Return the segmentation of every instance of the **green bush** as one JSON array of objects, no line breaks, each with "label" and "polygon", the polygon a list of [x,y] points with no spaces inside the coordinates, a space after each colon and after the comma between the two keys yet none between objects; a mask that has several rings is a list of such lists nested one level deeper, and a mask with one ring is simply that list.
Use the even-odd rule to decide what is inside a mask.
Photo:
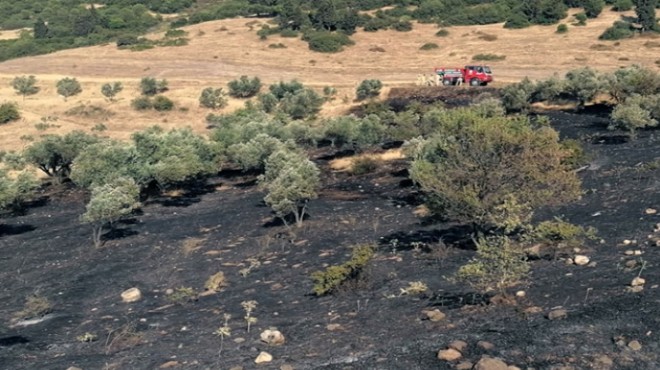
[{"label": "green bush", "polygon": [[580,195],[580,182],[576,174],[564,165],[563,159],[567,154],[560,146],[558,133],[549,127],[534,128],[528,117],[483,117],[468,108],[447,111],[438,124],[435,134],[429,138],[408,146],[407,157],[412,159],[410,176],[427,195],[429,209],[434,213],[461,222],[467,222],[479,229],[487,229],[491,227],[513,230],[529,221],[535,209],[541,206],[558,205],[574,200]]},{"label": "green bush", "polygon": [[5,210],[14,208],[20,208],[22,203],[29,199],[32,196],[39,185],[39,182],[31,171],[22,171],[15,175],[14,174],[10,175],[6,169],[0,167],[0,210],[4,211]]},{"label": "green bush", "polygon": [[73,131],[63,136],[55,135],[46,135],[39,141],[33,143],[26,148],[23,153],[25,160],[38,168],[48,176],[53,178],[59,183],[68,178],[71,171],[71,166],[75,158],[90,145],[97,143],[101,140],[94,135],[90,135],[82,131]]},{"label": "green bush", "polygon": [[153,108],[153,104],[150,98],[145,96],[141,96],[136,98],[131,101],[131,105],[134,109],[139,111],[151,109]]},{"label": "green bush", "polygon": [[420,50],[424,50],[424,51],[437,49],[440,47],[435,43],[426,43],[420,47]]},{"label": "green bush", "polygon": [[645,96],[660,93],[660,74],[652,69],[637,65],[634,65],[618,69],[612,74],[606,76],[605,84],[605,88],[612,97],[619,103],[624,101],[629,97],[635,94]]},{"label": "green bush", "polygon": [[212,87],[206,87],[201,93],[199,100],[200,106],[207,108],[214,109],[224,108],[227,104],[226,95],[222,88],[215,89]]},{"label": "green bush", "polygon": [[524,78],[521,82],[508,85],[503,88],[501,93],[502,95],[502,102],[507,112],[519,112],[528,110],[532,101],[532,95],[535,90],[535,86],[528,78]]},{"label": "green bush", "polygon": [[380,163],[375,159],[369,156],[361,156],[353,159],[351,162],[350,172],[354,175],[361,175],[371,173],[377,170]]},{"label": "green bush", "polygon": [[280,35],[281,37],[290,38],[295,38],[299,36],[299,32],[295,30],[289,29],[284,29],[280,31]]},{"label": "green bush", "polygon": [[634,32],[630,24],[626,22],[620,21],[616,21],[613,26],[605,30],[603,34],[599,36],[599,39],[604,40],[619,40],[623,39],[632,38],[634,34]]},{"label": "green bush", "polygon": [[578,103],[578,108],[584,107],[586,103],[591,101],[599,94],[605,90],[606,86],[601,75],[600,76],[596,70],[587,67],[571,70],[565,75],[564,94]]},{"label": "green bush", "polygon": [[584,0],[583,2],[583,6],[586,16],[590,18],[596,18],[602,11],[606,3],[602,0]]},{"label": "green bush", "polygon": [[[611,114],[612,124],[608,127],[611,129],[618,129],[616,128],[627,130],[634,134],[636,130],[648,127],[656,127],[658,124],[658,119],[654,118],[651,112],[647,107],[648,98],[636,95],[628,98],[623,102],[617,105],[613,110]],[[656,99],[656,103],[660,103],[660,99]]]},{"label": "green bush", "polygon": [[613,5],[612,10],[623,12],[624,11],[628,11],[632,9],[634,5],[633,0],[616,0]]},{"label": "green bush", "polygon": [[309,49],[314,51],[328,53],[333,53],[342,51],[345,46],[353,45],[355,43],[350,40],[348,36],[342,33],[320,31],[308,32],[302,38],[307,41],[309,45]]},{"label": "green bush", "polygon": [[533,228],[532,237],[534,241],[550,244],[554,244],[563,243],[567,248],[582,247],[588,238],[592,240],[596,238],[596,230],[593,228],[585,228],[568,222],[558,217],[550,221],[545,221],[540,223]]},{"label": "green bush", "polygon": [[556,33],[561,34],[563,34],[568,32],[568,26],[565,24],[560,24],[557,26]]},{"label": "green bush", "polygon": [[115,82],[113,83],[107,83],[103,85],[102,84],[101,92],[109,101],[113,102],[116,95],[123,90],[123,86],[121,82]]},{"label": "green bush", "polygon": [[69,97],[76,95],[82,92],[82,88],[80,84],[76,78],[70,78],[66,77],[58,81],[56,84],[57,93],[62,96],[66,99]]},{"label": "green bush", "polygon": [[233,80],[228,83],[229,91],[229,95],[236,98],[248,98],[254,96],[258,94],[262,86],[261,80],[257,77],[251,78],[243,74],[238,80]]},{"label": "green bush", "polygon": [[397,31],[402,32],[407,32],[412,30],[413,26],[412,22],[408,21],[397,21],[391,25],[391,28]]},{"label": "green bush", "polygon": [[504,25],[504,28],[513,29],[520,29],[525,28],[530,26],[531,24],[528,18],[525,14],[519,13],[512,13],[507,19]]},{"label": "green bush", "polygon": [[171,111],[174,107],[174,103],[172,100],[165,96],[161,95],[158,95],[154,97],[152,104],[153,109],[157,111]]},{"label": "green bush", "polygon": [[253,169],[261,171],[266,167],[266,160],[270,155],[279,150],[287,147],[285,143],[264,133],[260,133],[250,140],[246,142],[237,143],[230,146],[227,151],[228,156],[230,160],[240,166],[244,171],[253,170]]},{"label": "green bush", "polygon": [[267,113],[271,113],[275,111],[279,103],[279,99],[275,95],[271,93],[262,93],[257,96],[258,102],[259,100],[259,105],[262,110]]},{"label": "green bush", "polygon": [[304,119],[316,115],[320,110],[325,101],[326,100],[313,90],[306,88],[305,89],[299,90],[294,93],[289,93],[285,94],[281,101],[279,107],[280,111],[288,115],[294,119]]},{"label": "green bush", "polygon": [[304,89],[304,85],[300,82],[294,79],[288,82],[281,81],[276,84],[272,84],[269,88],[270,92],[279,100],[283,99],[285,95],[290,94],[294,94],[300,90]]},{"label": "green bush", "polygon": [[375,98],[379,96],[383,85],[381,81],[376,79],[368,79],[362,81],[356,90],[356,96],[358,100],[363,100],[373,98]]},{"label": "green bush", "polygon": [[356,278],[363,269],[364,269],[375,253],[375,247],[371,245],[358,245],[353,247],[351,259],[340,265],[331,266],[322,271],[313,272],[311,276],[314,283],[313,292],[318,296],[329,294],[335,291],[348,280]]},{"label": "green bush", "polygon": [[0,124],[4,124],[20,119],[20,114],[18,109],[18,105],[14,103],[9,103],[8,102],[0,104]]},{"label": "green bush", "polygon": [[13,79],[11,85],[17,93],[23,96],[23,100],[28,95],[33,95],[39,93],[40,89],[36,84],[36,77],[32,75],[28,76],[18,76]]},{"label": "green bush", "polygon": [[477,250],[476,255],[469,263],[459,268],[456,276],[458,280],[465,281],[474,288],[482,291],[495,290],[502,292],[507,288],[522,282],[527,277],[529,270],[529,264],[526,259],[526,254],[522,246],[514,243],[504,236],[493,236],[489,237],[480,237],[475,241]]},{"label": "green bush", "polygon": [[574,17],[577,22],[575,25],[580,26],[585,26],[588,18],[586,14],[583,12],[582,12],[574,15]]},{"label": "green bush", "polygon": [[168,85],[167,80],[163,79],[159,81],[152,77],[143,77],[140,82],[140,90],[143,95],[149,96],[153,96],[157,94],[162,93],[168,90]]}]

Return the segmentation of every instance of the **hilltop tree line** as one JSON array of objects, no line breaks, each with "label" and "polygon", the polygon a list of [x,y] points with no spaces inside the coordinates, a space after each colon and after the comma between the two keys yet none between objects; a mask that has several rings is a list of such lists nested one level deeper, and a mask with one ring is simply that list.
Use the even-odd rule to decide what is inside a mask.
[{"label": "hilltop tree line", "polygon": [[[553,24],[566,17],[568,7],[583,7],[585,17],[597,17],[605,5],[613,5],[615,10],[629,10],[634,7],[643,31],[658,30],[654,9],[658,7],[658,0],[439,0],[231,0],[219,2],[196,2],[192,0],[105,0],[90,4],[83,0],[47,1],[28,0],[22,1],[0,0],[0,11],[3,15],[0,25],[0,29],[28,28],[18,40],[0,40],[0,61],[18,57],[47,53],[66,48],[86,46],[117,40],[119,45],[128,40],[133,40],[161,22],[162,18],[150,12],[181,14],[170,25],[175,28],[183,25],[234,17],[275,17],[276,26],[264,26],[258,33],[263,38],[275,33],[297,37],[301,32],[303,40],[308,42],[312,51],[335,52],[352,43],[348,37],[358,29],[369,31],[388,29],[407,31],[412,30],[412,21],[437,24],[441,26],[486,24],[502,22],[509,28],[522,28],[534,24]],[[611,33],[625,33],[630,25],[621,23]]]}]

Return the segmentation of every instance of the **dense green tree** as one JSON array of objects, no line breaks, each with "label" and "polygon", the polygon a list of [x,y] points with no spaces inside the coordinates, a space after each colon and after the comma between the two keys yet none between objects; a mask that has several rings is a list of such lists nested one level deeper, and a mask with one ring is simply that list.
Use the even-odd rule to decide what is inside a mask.
[{"label": "dense green tree", "polygon": [[102,246],[102,237],[104,228],[108,226],[112,227],[112,224],[130,215],[133,211],[141,206],[138,200],[140,192],[139,188],[133,179],[124,177],[118,177],[103,185],[94,186],[91,191],[91,197],[89,202],[86,206],[86,211],[81,217],[82,223],[88,223],[93,225],[93,240],[95,248]]},{"label": "dense green tree", "polygon": [[301,226],[307,212],[308,202],[313,199],[317,198],[320,185],[320,172],[315,164],[299,152],[286,149],[281,149],[267,158],[265,174],[259,177],[260,187],[268,192],[264,200],[285,223],[287,216],[293,214],[297,228]]},{"label": "dense green tree", "polygon": [[634,0],[635,6],[635,11],[638,17],[638,21],[642,26],[642,31],[649,31],[658,30],[658,25],[657,23],[655,10],[657,6],[657,0]]},{"label": "dense green tree", "polygon": [[97,143],[101,140],[97,137],[81,131],[73,131],[63,136],[55,135],[45,135],[42,139],[31,144],[25,149],[23,153],[25,160],[38,168],[47,175],[53,178],[59,183],[68,178],[71,171],[71,166],[75,158],[90,145]]}]

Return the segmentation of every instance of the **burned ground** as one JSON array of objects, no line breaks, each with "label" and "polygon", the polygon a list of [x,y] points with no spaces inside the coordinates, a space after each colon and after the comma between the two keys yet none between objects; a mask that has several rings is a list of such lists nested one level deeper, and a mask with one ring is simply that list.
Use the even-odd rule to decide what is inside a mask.
[{"label": "burned ground", "polygon": [[[660,147],[657,131],[641,131],[635,140],[607,139],[618,135],[605,131],[605,119],[595,115],[555,112],[547,113],[562,136],[583,141],[591,164],[581,172],[584,194],[579,202],[557,209],[544,209],[537,213],[538,220],[561,216],[572,223],[598,228],[598,240],[580,248],[596,265],[587,266],[568,265],[559,259],[541,258],[533,261],[529,282],[513,290],[525,290],[525,297],[501,299],[481,295],[448,278],[475,253],[461,240],[464,233],[458,225],[428,222],[412,213],[419,200],[414,188],[405,180],[405,160],[389,162],[372,175],[356,176],[327,170],[328,159],[316,159],[327,173],[319,199],[310,202],[310,216],[302,228],[290,230],[276,223],[250,176],[220,176],[209,180],[206,190],[171,198],[150,198],[140,213],[108,235],[104,248],[93,249],[90,228],[78,223],[87,197],[73,188],[63,192],[46,191],[47,200],[30,207],[25,214],[3,219],[0,229],[0,367],[4,369],[65,369],[71,365],[86,369],[154,369],[166,363],[181,369],[277,368],[286,363],[297,369],[448,369],[454,366],[436,359],[436,353],[455,339],[465,340],[469,345],[464,357],[474,361],[484,354],[495,355],[516,366],[543,369],[570,365],[578,369],[600,368],[603,354],[614,361],[612,369],[656,369],[660,367],[658,337],[660,330],[660,249],[648,238],[660,216],[647,214],[647,208],[660,208]],[[352,244],[378,242],[378,253],[358,279],[334,294],[321,298],[313,296],[310,273],[347,260]],[[166,298],[166,290],[190,286],[201,293],[205,280],[221,270],[229,283],[222,291],[175,303]],[[54,307],[40,322],[11,322],[12,315],[23,308],[26,297],[36,294],[48,298]],[[259,341],[259,332],[274,326],[286,336],[286,344],[272,348]],[[253,314],[258,320],[247,333],[241,302],[249,300],[259,302]],[[413,281],[423,281],[431,289],[425,296],[401,295],[400,291]],[[223,313],[231,313],[232,336],[225,339],[220,353],[221,338],[212,333],[223,324]],[[136,303],[122,303],[120,292],[138,286],[144,297]],[[438,323],[423,319],[422,310],[439,308],[448,316]],[[627,292],[630,281],[639,274],[647,280],[643,292]],[[262,349],[274,355],[273,363],[255,366],[254,359]],[[550,321],[545,315],[560,306],[567,310],[566,319]],[[636,351],[616,343],[638,340],[643,347]],[[476,345],[480,339],[496,346],[488,351]],[[98,339],[88,342],[77,339],[89,332]],[[641,250],[641,256],[625,256],[626,250]],[[638,260],[636,268],[625,267],[626,260]],[[414,242],[424,242],[424,248],[414,248]]]}]

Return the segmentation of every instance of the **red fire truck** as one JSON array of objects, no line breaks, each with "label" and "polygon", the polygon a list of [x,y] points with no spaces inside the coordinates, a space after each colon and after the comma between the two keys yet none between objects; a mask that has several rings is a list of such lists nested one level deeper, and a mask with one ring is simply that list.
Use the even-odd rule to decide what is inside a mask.
[{"label": "red fire truck", "polygon": [[479,65],[468,65],[463,68],[447,67],[436,67],[434,72],[438,75],[440,83],[447,86],[454,85],[460,85],[464,83],[469,83],[470,86],[484,86],[493,81],[492,71],[489,66]]}]

